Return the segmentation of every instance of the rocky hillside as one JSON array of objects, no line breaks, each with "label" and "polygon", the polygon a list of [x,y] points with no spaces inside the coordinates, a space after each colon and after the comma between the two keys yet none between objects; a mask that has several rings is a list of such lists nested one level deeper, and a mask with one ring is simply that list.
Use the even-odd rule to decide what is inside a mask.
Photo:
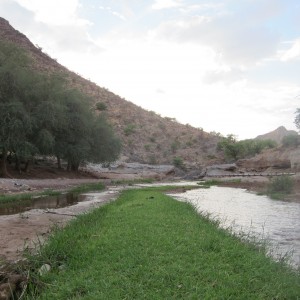
[{"label": "rocky hillside", "polygon": [[281,144],[283,137],[290,135],[295,135],[299,134],[295,131],[293,130],[287,130],[284,126],[280,126],[275,130],[265,134],[257,136],[256,139],[263,140],[269,139],[273,140],[277,142],[277,144]]},{"label": "rocky hillside", "polygon": [[129,161],[134,161],[153,164],[158,163],[172,163],[174,157],[181,157],[186,164],[202,166],[216,161],[216,145],[219,138],[203,131],[190,126],[177,123],[176,120],[169,118],[163,118],[155,113],[145,110],[105,89],[98,86],[94,83],[81,77],[77,74],[72,72],[44,53],[40,48],[33,45],[25,35],[16,30],[4,19],[0,17],[0,38],[14,43],[18,46],[24,48],[32,59],[33,63],[33,68],[41,72],[52,73],[60,73],[65,75],[68,79],[69,84],[91,97],[94,108],[97,109],[97,104],[101,104],[102,108],[99,112],[107,115],[108,120],[114,128],[121,140],[123,145],[122,156]]}]

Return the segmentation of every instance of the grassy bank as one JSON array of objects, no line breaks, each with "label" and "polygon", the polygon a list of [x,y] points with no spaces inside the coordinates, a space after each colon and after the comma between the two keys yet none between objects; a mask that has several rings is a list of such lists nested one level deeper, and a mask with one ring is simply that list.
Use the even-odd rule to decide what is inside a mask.
[{"label": "grassy bank", "polygon": [[38,256],[32,258],[31,263],[36,269],[45,263],[51,264],[52,270],[41,278],[37,277],[34,283],[43,282],[36,291],[36,285],[29,285],[27,299],[161,299],[297,299],[300,295],[299,274],[265,257],[264,253],[257,251],[253,245],[242,243],[204,218],[200,217],[189,204],[177,201],[153,189],[131,190],[123,192],[119,199],[73,221],[63,230],[57,230]]},{"label": "grassy bank", "polygon": [[72,188],[66,191],[58,191],[50,189],[46,190],[42,192],[15,194],[0,194],[0,204],[3,203],[7,203],[11,202],[30,200],[36,197],[49,196],[54,196],[59,195],[63,193],[72,193],[77,194],[89,191],[99,191],[104,189],[105,187],[103,183],[88,183],[86,184],[82,184]]}]

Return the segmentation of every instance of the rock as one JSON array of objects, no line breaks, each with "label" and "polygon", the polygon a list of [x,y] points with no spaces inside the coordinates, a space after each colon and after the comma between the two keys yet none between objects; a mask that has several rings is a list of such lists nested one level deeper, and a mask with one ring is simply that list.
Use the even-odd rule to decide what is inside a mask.
[{"label": "rock", "polygon": [[86,166],[86,170],[91,173],[92,173],[99,178],[112,179],[120,179],[131,180],[145,178],[152,178],[157,180],[161,180],[168,176],[174,175],[175,171],[173,165],[155,165],[136,163],[118,162],[114,164],[111,164],[109,168],[105,167],[100,164],[89,164]]},{"label": "rock", "polygon": [[11,283],[4,283],[0,285],[0,300],[7,300],[11,299],[12,296],[16,289],[16,285]]},{"label": "rock", "polygon": [[46,274],[50,272],[51,268],[52,267],[48,264],[43,264],[45,265],[42,265],[38,272],[40,276],[44,276]]},{"label": "rock", "polygon": [[263,171],[268,169],[270,170],[274,169],[276,170],[281,169],[285,170],[286,169],[290,169],[293,171],[300,171],[300,147],[292,149],[286,149],[282,148],[276,149],[266,150],[252,158],[246,159],[241,159],[237,161],[237,166],[245,169],[249,171]]},{"label": "rock", "polygon": [[220,164],[216,165],[208,166],[206,169],[206,176],[216,176],[225,175],[229,175],[236,171],[237,167],[236,164]]},{"label": "rock", "polygon": [[206,170],[200,169],[196,170],[194,170],[189,172],[182,178],[185,180],[195,180],[202,179],[206,174]]},{"label": "rock", "polygon": [[8,277],[7,282],[5,283],[0,284],[0,300],[8,300],[12,298],[13,300],[13,296],[17,288],[18,284],[27,279],[23,276],[18,274],[13,274],[9,276]]}]

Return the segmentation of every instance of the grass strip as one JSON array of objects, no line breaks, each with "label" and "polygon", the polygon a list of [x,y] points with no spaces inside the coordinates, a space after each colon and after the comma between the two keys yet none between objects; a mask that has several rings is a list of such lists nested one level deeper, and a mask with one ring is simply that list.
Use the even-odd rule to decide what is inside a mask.
[{"label": "grass strip", "polygon": [[[0,194],[0,204],[8,203],[13,201],[15,202],[19,202],[27,200],[30,200],[37,197],[48,196],[57,196],[63,194],[61,193],[66,193],[65,191],[60,191],[49,189],[48,189],[41,192],[30,193],[14,194]],[[104,189],[105,187],[103,183],[89,183],[85,184],[82,184],[71,189],[67,191],[68,193],[72,193],[77,194],[89,191],[99,191]]]},{"label": "grass strip", "polygon": [[153,189],[141,189],[139,190],[128,190],[122,193],[118,200],[79,217],[73,221],[63,230],[57,230],[50,238],[48,243],[42,247],[38,256],[31,257],[30,262],[36,270],[45,262],[51,265],[51,271],[39,279],[45,283],[44,288],[37,290],[32,284],[26,299],[186,299],[300,299],[300,281],[299,273],[290,269],[283,264],[276,263],[270,258],[266,257],[264,251],[259,251],[255,245],[240,241],[224,230],[217,228],[216,224],[199,215],[191,205],[177,201]]}]

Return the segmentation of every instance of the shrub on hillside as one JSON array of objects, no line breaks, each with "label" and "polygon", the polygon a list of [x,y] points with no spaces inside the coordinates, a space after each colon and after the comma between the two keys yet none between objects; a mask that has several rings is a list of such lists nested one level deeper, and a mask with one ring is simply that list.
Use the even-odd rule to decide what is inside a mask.
[{"label": "shrub on hillside", "polygon": [[174,157],[173,161],[173,165],[176,167],[180,169],[184,169],[184,165],[183,161],[181,157]]},{"label": "shrub on hillside", "polygon": [[96,105],[96,109],[100,111],[108,110],[107,109],[107,107],[105,103],[101,102],[97,102]]},{"label": "shrub on hillside", "polygon": [[300,136],[295,134],[293,135],[288,135],[282,138],[282,143],[284,147],[295,147],[299,145],[300,145]]}]

